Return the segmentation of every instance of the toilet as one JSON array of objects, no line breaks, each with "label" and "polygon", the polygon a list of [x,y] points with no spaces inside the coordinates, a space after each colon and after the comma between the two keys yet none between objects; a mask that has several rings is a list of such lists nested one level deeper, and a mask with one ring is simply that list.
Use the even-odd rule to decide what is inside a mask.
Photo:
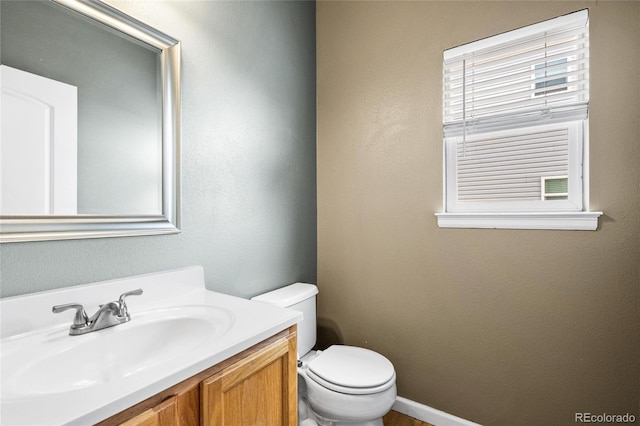
[{"label": "toilet", "polygon": [[298,310],[303,313],[303,319],[298,325],[299,426],[339,426],[343,425],[358,426],[383,426],[382,418],[391,408],[396,398],[395,370],[391,362],[383,356],[375,352],[364,348],[342,345],[334,345],[322,351],[312,351],[316,341],[316,297],[318,290],[314,284],[297,283],[257,296],[251,299],[283,307]]}]

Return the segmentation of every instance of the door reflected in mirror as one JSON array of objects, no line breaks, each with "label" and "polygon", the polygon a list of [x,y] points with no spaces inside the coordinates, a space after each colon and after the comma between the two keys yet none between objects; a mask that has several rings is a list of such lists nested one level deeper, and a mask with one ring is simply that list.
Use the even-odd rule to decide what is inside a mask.
[{"label": "door reflected in mirror", "polygon": [[0,149],[0,242],[135,235],[179,232],[180,42],[98,0],[0,1],[0,77],[2,88],[2,113]]},{"label": "door reflected in mirror", "polygon": [[[48,1],[1,2],[2,65],[12,67],[3,71],[2,86],[2,214],[83,214],[118,215],[161,214],[161,148],[161,89],[159,72],[160,50],[135,42],[117,31],[106,31],[104,26]],[[77,119],[67,118],[61,123],[58,117],[63,112],[59,106],[76,103]],[[76,88],[76,99],[66,99],[66,92],[55,87]],[[72,178],[67,177],[72,167],[77,175],[77,190],[72,187]],[[75,159],[60,156],[61,152],[76,152]],[[76,128],[59,128],[76,122]],[[71,198],[76,198],[76,208],[69,204]],[[64,205],[57,201],[61,197],[68,201]]]}]

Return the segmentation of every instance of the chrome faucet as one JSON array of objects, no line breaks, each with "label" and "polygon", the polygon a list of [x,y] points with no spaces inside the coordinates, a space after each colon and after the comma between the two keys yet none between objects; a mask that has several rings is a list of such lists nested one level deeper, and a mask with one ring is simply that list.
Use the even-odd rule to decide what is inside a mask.
[{"label": "chrome faucet", "polygon": [[126,296],[139,295],[143,293],[142,289],[138,289],[121,294],[118,300],[99,306],[98,310],[92,317],[88,317],[84,308],[81,304],[73,303],[53,306],[52,313],[59,313],[71,309],[75,309],[76,311],[73,322],[69,330],[69,335],[81,335],[130,321],[130,315],[125,300]]}]

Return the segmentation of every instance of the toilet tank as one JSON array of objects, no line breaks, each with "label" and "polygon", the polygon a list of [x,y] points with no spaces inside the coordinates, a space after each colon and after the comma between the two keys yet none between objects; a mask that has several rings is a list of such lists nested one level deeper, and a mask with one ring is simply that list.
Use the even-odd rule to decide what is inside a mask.
[{"label": "toilet tank", "polygon": [[303,313],[303,320],[298,325],[297,333],[298,349],[298,359],[310,351],[316,343],[316,296],[318,292],[317,286],[305,283],[296,283],[253,297],[252,300],[264,302],[281,307],[294,309]]}]

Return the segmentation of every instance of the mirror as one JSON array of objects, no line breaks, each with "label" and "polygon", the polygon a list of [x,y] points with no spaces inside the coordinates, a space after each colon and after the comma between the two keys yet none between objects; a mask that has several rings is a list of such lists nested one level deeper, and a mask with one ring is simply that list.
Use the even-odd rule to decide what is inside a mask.
[{"label": "mirror", "polygon": [[33,2],[1,2],[1,20],[2,137],[0,151],[2,194],[0,198],[0,242],[13,242],[158,234],[179,232],[180,191],[180,44],[176,40],[97,0],[41,0]]}]

